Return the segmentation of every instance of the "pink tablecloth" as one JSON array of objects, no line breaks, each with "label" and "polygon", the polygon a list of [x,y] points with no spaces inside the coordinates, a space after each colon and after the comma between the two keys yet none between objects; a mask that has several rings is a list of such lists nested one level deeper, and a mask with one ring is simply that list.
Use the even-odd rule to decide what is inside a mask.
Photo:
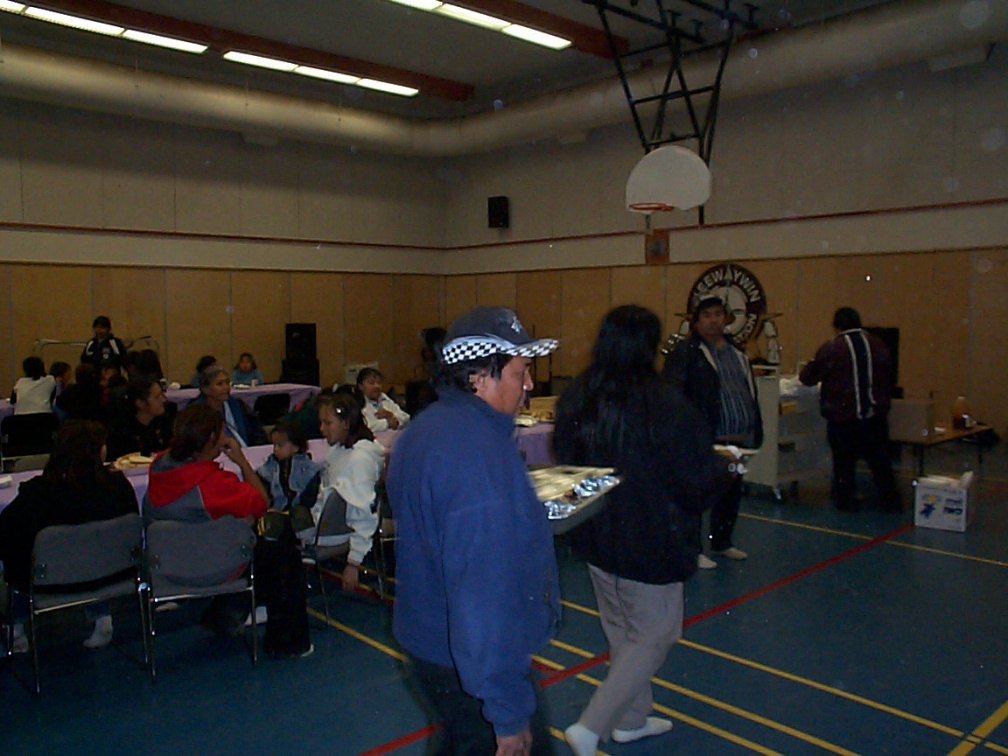
[{"label": "pink tablecloth", "polygon": [[[524,451],[527,465],[543,465],[554,464],[551,447],[552,424],[542,423],[531,427],[518,427],[516,439],[519,450]],[[0,510],[7,506],[16,495],[18,486],[21,482],[40,474],[39,470],[12,474],[13,482],[11,486],[0,489]],[[141,503],[147,488],[148,477],[146,468],[128,471],[127,476],[137,495],[137,499]],[[271,444],[245,448],[245,454],[253,468],[259,467],[273,450]],[[309,440],[309,449],[314,460],[322,462],[328,450],[328,443],[322,439]],[[391,453],[401,430],[388,430],[377,433],[375,438]],[[238,473],[238,467],[223,456],[218,459],[224,468]]]},{"label": "pink tablecloth", "polygon": [[[255,401],[259,396],[286,393],[290,395],[290,404],[292,408],[321,391],[317,386],[289,383],[269,383],[253,387],[245,388],[232,388],[232,396],[238,398],[251,409],[254,407]],[[170,389],[165,393],[168,399],[183,408],[194,398],[199,395],[199,390],[190,387],[175,389]]]},{"label": "pink tablecloth", "polygon": [[14,407],[11,404],[9,400],[5,399],[0,399],[0,420],[7,416],[12,415],[14,411]]}]

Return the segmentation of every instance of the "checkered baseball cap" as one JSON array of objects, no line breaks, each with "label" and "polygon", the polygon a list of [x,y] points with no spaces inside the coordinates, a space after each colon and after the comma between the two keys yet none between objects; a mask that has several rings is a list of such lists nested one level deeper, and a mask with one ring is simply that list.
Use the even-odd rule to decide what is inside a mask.
[{"label": "checkered baseball cap", "polygon": [[442,350],[444,363],[452,364],[488,356],[498,353],[526,357],[537,357],[547,355],[558,347],[557,339],[535,339],[530,336],[514,312],[506,307],[477,306],[459,317],[449,327]]}]

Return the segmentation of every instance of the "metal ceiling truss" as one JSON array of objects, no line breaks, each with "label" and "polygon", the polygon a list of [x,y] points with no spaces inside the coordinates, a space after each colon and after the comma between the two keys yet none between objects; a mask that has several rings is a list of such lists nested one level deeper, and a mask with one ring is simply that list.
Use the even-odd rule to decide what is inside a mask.
[{"label": "metal ceiling truss", "polygon": [[[641,143],[646,153],[660,146],[681,141],[696,140],[699,156],[709,164],[713,142],[722,76],[737,28],[758,30],[754,17],[756,8],[751,4],[736,3],[745,9],[744,15],[732,10],[732,0],[723,0],[721,7],[699,0],[623,0],[624,6],[605,0],[582,0],[597,8],[605,33],[613,43],[613,57]],[[638,97],[633,93],[626,73],[631,64],[647,63],[662,51],[667,52],[669,68],[661,93]],[[648,26],[661,32],[664,40],[639,48],[619,51],[615,46],[616,37],[609,22],[611,14]],[[688,87],[682,65],[685,57],[713,50],[719,57],[714,81],[698,87]],[[672,126],[668,108],[673,104],[680,105],[687,116],[688,128],[677,133]],[[645,106],[657,105],[649,129],[645,129]],[[654,8],[653,17],[635,10],[639,4]],[[708,94],[706,110],[701,116],[698,99]],[[705,35],[704,29],[712,21],[717,35]]]}]

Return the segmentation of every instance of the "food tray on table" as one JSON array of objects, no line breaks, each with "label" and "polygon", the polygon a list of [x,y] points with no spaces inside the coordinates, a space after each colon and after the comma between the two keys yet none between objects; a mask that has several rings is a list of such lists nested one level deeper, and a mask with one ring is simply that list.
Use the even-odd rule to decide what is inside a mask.
[{"label": "food tray on table", "polygon": [[593,516],[605,503],[605,495],[622,481],[612,468],[584,467],[565,465],[531,468],[529,474],[538,497],[546,508],[554,534],[564,533]]},{"label": "food tray on table", "polygon": [[146,474],[154,459],[137,453],[132,453],[119,458],[112,463],[112,467],[128,476]]}]

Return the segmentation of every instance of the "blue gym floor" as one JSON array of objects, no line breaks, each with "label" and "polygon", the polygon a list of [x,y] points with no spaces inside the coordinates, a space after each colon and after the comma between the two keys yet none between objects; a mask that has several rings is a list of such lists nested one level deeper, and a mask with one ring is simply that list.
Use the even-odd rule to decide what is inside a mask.
[{"label": "blue gym floor", "polygon": [[[767,490],[748,491],[736,531],[735,542],[751,555],[745,563],[722,560],[716,570],[699,572],[687,585],[686,630],[654,681],[657,713],[675,721],[672,733],[630,745],[602,744],[602,752],[615,755],[714,754],[1008,754],[1008,465],[1003,444],[986,453],[973,522],[966,534],[913,528],[910,512],[912,462],[905,458],[901,477],[908,511],[902,515],[873,510],[870,476],[860,477],[867,502],[860,513],[837,512],[828,501],[828,478],[812,480],[779,502]],[[199,603],[158,615],[158,683],[152,684],[142,666],[142,647],[135,603],[114,604],[117,646],[90,652],[79,646],[90,630],[81,611],[41,620],[42,695],[36,699],[14,674],[30,680],[30,656],[17,654],[0,674],[0,754],[295,754],[420,756],[431,735],[428,720],[402,679],[387,605],[330,597],[331,626],[325,627],[319,597],[312,595],[314,656],[284,661],[263,657],[254,668],[241,640],[212,637],[198,627]],[[605,674],[604,643],[585,566],[558,540],[565,613],[558,639],[537,657],[557,754],[569,754],[561,733],[577,716]],[[929,457],[928,472],[953,472],[976,463],[971,449]]]}]

